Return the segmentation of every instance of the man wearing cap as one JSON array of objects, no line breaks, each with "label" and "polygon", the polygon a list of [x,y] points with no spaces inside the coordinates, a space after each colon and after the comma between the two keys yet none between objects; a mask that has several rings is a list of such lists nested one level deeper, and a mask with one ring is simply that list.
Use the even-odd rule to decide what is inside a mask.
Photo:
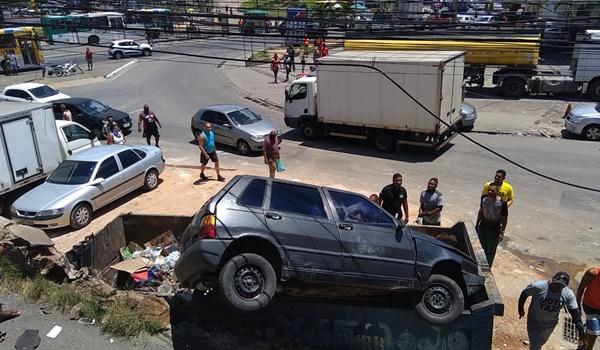
[{"label": "man wearing cap", "polygon": [[527,329],[530,345],[529,350],[540,350],[549,338],[558,322],[559,311],[566,306],[578,331],[580,338],[579,346],[585,346],[584,335],[584,328],[575,295],[572,290],[567,287],[570,279],[569,275],[565,272],[557,272],[551,280],[541,280],[533,282],[522,291],[519,298],[518,307],[519,319],[525,315],[524,307],[527,297],[532,297],[527,316]]},{"label": "man wearing cap", "polygon": [[277,130],[273,130],[265,137],[263,145],[263,153],[264,163],[268,165],[269,171],[269,176],[274,179],[277,167],[277,162],[280,158],[280,150],[281,138],[277,137]]},{"label": "man wearing cap", "polygon": [[576,298],[578,303],[586,314],[586,333],[584,337],[585,345],[580,348],[582,350],[592,350],[595,344],[596,337],[600,335],[600,267],[594,267],[596,268],[591,268],[586,271],[578,287]]}]

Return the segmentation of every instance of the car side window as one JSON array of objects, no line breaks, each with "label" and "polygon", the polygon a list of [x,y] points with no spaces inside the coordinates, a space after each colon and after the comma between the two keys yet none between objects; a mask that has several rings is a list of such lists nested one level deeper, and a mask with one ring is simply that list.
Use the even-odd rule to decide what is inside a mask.
[{"label": "car side window", "polygon": [[89,139],[89,132],[77,125],[68,125],[62,128],[68,143],[69,142],[81,139]]},{"label": "car side window", "polygon": [[111,157],[103,161],[100,166],[96,175],[95,179],[102,178],[107,179],[112,176],[118,173],[119,169],[116,161],[113,155]]},{"label": "car side window", "polygon": [[205,110],[201,117],[201,120],[212,123],[216,122],[215,121],[215,112],[213,111],[207,110],[206,112]]},{"label": "car side window", "polygon": [[134,152],[131,150],[126,150],[119,153],[118,152],[118,156],[124,169],[128,168],[129,167],[139,161],[140,161],[140,157]]},{"label": "car side window", "polygon": [[27,92],[20,90],[12,89],[6,91],[5,95],[8,96],[19,98],[23,99],[32,100],[32,98]]},{"label": "car side window", "polygon": [[133,149],[134,152],[142,159],[144,159],[146,157],[146,153],[144,151],[137,149]]},{"label": "car side window", "polygon": [[258,207],[262,207],[266,188],[266,180],[256,179],[251,181],[242,194],[239,199],[239,204],[246,206]]},{"label": "car side window", "polygon": [[228,124],[230,123],[227,118],[223,113],[218,113],[217,111],[215,119],[215,124],[220,125]]},{"label": "car side window", "polygon": [[330,190],[329,192],[335,206],[339,219],[344,222],[359,223],[361,224],[376,225],[384,227],[394,227],[393,220],[383,212],[383,209],[365,198],[361,196],[340,192]]},{"label": "car side window", "polygon": [[322,198],[319,192],[316,188],[277,182],[272,182],[271,190],[270,210],[276,210],[314,217],[321,218],[325,218],[327,217]]},{"label": "car side window", "polygon": [[305,99],[307,96],[307,85],[305,84],[295,84],[290,88],[289,97],[292,100],[298,100]]}]

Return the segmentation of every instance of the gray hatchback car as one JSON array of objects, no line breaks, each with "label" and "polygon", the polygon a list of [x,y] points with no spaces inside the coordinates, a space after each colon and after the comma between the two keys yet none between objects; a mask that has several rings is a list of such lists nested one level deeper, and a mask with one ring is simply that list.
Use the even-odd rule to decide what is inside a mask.
[{"label": "gray hatchback car", "polygon": [[215,136],[215,142],[236,147],[239,153],[243,155],[247,155],[254,151],[262,151],[264,139],[275,127],[272,123],[266,121],[258,114],[243,106],[221,104],[223,105],[213,105],[202,108],[191,118],[191,129],[195,139],[205,122],[211,122]]}]

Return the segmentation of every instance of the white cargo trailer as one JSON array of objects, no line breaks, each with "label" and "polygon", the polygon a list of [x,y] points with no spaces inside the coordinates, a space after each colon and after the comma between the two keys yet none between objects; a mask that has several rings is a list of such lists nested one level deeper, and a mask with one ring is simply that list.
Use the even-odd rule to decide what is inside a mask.
[{"label": "white cargo trailer", "polygon": [[[346,51],[319,59],[315,76],[304,77],[294,81],[286,90],[285,113],[286,125],[300,129],[305,137],[310,138],[327,135],[340,136],[371,140],[379,150],[388,151],[395,148],[396,143],[400,143],[439,148],[446,144],[453,137],[462,117],[460,111],[463,95],[464,52],[458,51]],[[441,122],[416,103],[389,80],[385,75],[369,67],[376,67],[398,84],[436,116],[449,125]]]}]

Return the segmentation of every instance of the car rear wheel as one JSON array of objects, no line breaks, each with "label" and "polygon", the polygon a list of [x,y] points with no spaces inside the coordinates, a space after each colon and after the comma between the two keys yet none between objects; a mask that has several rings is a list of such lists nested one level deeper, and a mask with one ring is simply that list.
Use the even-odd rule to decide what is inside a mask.
[{"label": "car rear wheel", "polygon": [[238,152],[242,155],[247,155],[251,153],[251,149],[248,143],[244,140],[238,140],[237,145]]},{"label": "car rear wheel", "polygon": [[122,59],[124,56],[122,52],[116,52],[114,55],[114,57],[118,59]]},{"label": "car rear wheel", "polygon": [[426,320],[435,324],[447,324],[459,317],[464,309],[465,302],[463,292],[458,284],[450,278],[442,275],[432,274],[429,278],[420,300],[416,306],[417,312]]},{"label": "car rear wheel", "polygon": [[157,171],[153,169],[152,169],[148,171],[147,170],[144,181],[144,190],[149,191],[156,189],[159,183],[159,176]]},{"label": "car rear wheel", "polygon": [[82,228],[86,226],[91,222],[92,216],[92,210],[89,204],[85,203],[80,203],[74,207],[71,213],[70,220],[70,225],[74,228],[78,229]]},{"label": "car rear wheel", "polygon": [[150,54],[150,49],[143,49],[142,51],[142,55],[145,56],[149,56]]},{"label": "car rear wheel", "polygon": [[225,302],[233,309],[239,312],[253,312],[264,308],[272,299],[275,293],[277,282],[276,274],[271,264],[264,257],[251,253],[245,253],[231,258],[222,268],[219,275],[218,289]]},{"label": "car rear wheel", "polygon": [[600,125],[589,125],[583,130],[582,135],[586,140],[592,141],[596,141],[600,140]]}]

